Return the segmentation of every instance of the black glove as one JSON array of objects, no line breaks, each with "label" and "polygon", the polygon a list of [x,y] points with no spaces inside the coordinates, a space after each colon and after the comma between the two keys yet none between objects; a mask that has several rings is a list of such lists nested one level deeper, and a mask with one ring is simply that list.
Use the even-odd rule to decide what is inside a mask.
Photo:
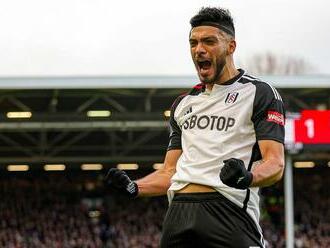
[{"label": "black glove", "polygon": [[105,183],[116,190],[117,191],[126,195],[131,198],[133,198],[137,197],[138,193],[138,187],[136,183],[132,181],[126,173],[125,171],[120,170],[116,168],[110,168],[105,178]]},{"label": "black glove", "polygon": [[231,158],[223,161],[224,165],[220,173],[220,178],[225,185],[239,189],[246,189],[251,185],[253,178],[253,174],[246,169],[243,161],[239,159]]}]

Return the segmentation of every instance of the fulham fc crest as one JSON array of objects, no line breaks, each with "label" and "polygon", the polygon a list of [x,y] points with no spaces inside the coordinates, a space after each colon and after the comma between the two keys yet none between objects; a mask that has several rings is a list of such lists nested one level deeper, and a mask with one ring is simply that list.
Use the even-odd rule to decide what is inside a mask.
[{"label": "fulham fc crest", "polygon": [[232,93],[228,93],[227,98],[226,96],[225,103],[227,104],[231,104],[235,102],[236,101],[239,94],[238,92],[230,92]]}]

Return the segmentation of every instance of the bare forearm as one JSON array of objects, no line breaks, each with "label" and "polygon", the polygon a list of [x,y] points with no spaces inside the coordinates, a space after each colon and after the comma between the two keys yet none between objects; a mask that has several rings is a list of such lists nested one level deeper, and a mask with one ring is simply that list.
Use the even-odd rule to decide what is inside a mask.
[{"label": "bare forearm", "polygon": [[143,178],[136,181],[138,186],[139,192],[138,196],[157,196],[166,194],[168,189],[170,186],[170,181],[176,170],[176,163],[182,152],[182,149],[176,149],[172,150],[169,150],[166,154],[164,162],[164,167],[150,174]]},{"label": "bare forearm", "polygon": [[274,159],[269,159],[264,161],[260,164],[256,166],[252,172],[253,176],[253,180],[251,186],[252,187],[264,187],[269,186],[275,183],[281,179],[283,174],[284,168],[284,162],[282,159],[278,159],[272,158]]},{"label": "bare forearm", "polygon": [[154,172],[143,178],[136,181],[139,191],[139,196],[157,196],[166,194],[168,189],[170,186],[170,180],[174,172],[170,171],[167,171],[163,169]]}]

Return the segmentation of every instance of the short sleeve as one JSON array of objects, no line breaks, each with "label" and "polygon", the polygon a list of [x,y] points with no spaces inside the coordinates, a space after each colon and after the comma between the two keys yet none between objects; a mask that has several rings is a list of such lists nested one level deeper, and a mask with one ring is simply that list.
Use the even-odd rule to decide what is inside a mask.
[{"label": "short sleeve", "polygon": [[282,99],[276,89],[270,85],[266,83],[261,82],[256,85],[256,93],[254,101],[252,120],[253,122],[257,140],[274,140],[284,144],[285,128],[284,129],[285,121],[285,111]]},{"label": "short sleeve", "polygon": [[182,149],[181,140],[181,136],[182,132],[174,117],[174,115],[176,108],[181,101],[185,95],[178,97],[174,102],[171,108],[171,112],[169,122],[169,133],[170,131],[169,138],[169,142],[167,150]]}]

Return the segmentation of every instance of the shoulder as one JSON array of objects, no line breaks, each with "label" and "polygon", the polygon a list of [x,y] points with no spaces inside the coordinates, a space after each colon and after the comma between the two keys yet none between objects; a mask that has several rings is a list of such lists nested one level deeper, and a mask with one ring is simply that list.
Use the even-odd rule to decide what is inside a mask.
[{"label": "shoulder", "polygon": [[205,89],[205,85],[201,83],[199,84],[197,84],[189,90],[189,91],[182,94],[175,99],[173,103],[171,108],[174,109],[179,105],[181,101],[187,97],[192,96],[196,96],[203,92]]},{"label": "shoulder", "polygon": [[248,74],[244,74],[239,81],[239,82],[243,84],[247,84],[249,83],[255,86],[256,90],[256,97],[262,97],[260,96],[274,98],[278,100],[282,101],[282,99],[280,95],[274,86],[270,83],[256,77],[252,76]]}]

